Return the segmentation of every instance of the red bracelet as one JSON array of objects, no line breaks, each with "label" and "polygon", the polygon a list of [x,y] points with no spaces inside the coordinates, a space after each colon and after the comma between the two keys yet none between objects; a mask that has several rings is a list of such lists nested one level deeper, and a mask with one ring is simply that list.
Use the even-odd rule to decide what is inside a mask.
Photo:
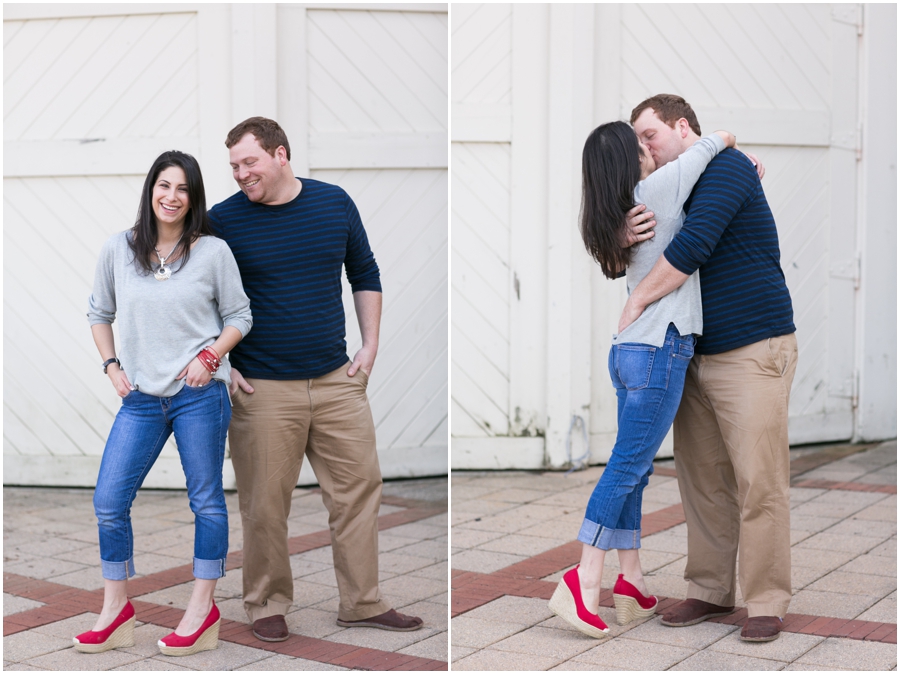
[{"label": "red bracelet", "polygon": [[221,364],[221,361],[212,349],[207,348],[201,351],[201,360],[207,368],[213,373],[218,369]]},{"label": "red bracelet", "polygon": [[197,358],[208,372],[212,374],[215,372],[216,368],[211,364],[206,356],[201,352],[197,357]]},{"label": "red bracelet", "polygon": [[208,371],[212,374],[216,373],[221,364],[221,361],[214,349],[210,347],[205,347],[197,356],[198,359]]}]

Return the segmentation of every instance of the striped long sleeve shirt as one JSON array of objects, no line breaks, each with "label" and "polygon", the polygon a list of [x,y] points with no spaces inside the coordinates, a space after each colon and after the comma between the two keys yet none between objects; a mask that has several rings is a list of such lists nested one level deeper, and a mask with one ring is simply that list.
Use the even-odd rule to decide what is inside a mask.
[{"label": "striped long sleeve shirt", "polygon": [[230,353],[231,362],[244,376],[272,380],[310,379],[329,373],[349,361],[346,351],[345,317],[342,301],[341,272],[344,267],[353,292],[368,290],[381,292],[380,275],[356,206],[343,189],[333,185],[304,177],[300,194],[288,204],[272,206],[252,202],[240,191],[208,211],[215,235],[225,240],[233,251],[253,313],[255,329]]},{"label": "striped long sleeve shirt", "polygon": [[733,149],[727,149],[710,162],[685,205],[686,218],[682,228],[663,253],[668,262],[681,272],[689,275],[699,268],[704,322],[703,335],[698,340],[696,352],[700,354],[721,353],[765,339],[795,332],[791,299],[780,264],[780,252],[776,225],[755,169],[745,155]]}]

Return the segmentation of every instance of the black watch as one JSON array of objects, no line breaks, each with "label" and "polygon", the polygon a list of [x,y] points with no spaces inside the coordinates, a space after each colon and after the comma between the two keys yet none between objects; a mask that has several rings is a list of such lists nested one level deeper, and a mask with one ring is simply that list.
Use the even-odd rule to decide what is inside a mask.
[{"label": "black watch", "polygon": [[121,368],[121,364],[118,358],[113,357],[113,358],[106,360],[102,365],[104,375],[107,374],[107,368],[110,364],[115,363]]}]

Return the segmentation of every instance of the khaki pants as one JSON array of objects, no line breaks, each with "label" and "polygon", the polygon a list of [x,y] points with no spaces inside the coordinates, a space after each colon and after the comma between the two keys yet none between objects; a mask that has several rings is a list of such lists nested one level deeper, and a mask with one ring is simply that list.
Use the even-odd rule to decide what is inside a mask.
[{"label": "khaki pants", "polygon": [[789,394],[797,363],[797,342],[794,334],[764,340],[717,355],[696,355],[690,365],[674,427],[675,462],[688,531],[688,559],[684,578],[689,581],[688,597],[727,607],[735,604],[735,566],[740,542],[739,579],[749,616],[785,616],[791,597],[791,579],[788,417]]},{"label": "khaki pants", "polygon": [[244,606],[251,621],[288,612],[293,600],[293,580],[289,561],[287,517],[305,453],[322,489],[324,505],[328,508],[335,571],[340,595],[339,620],[362,620],[391,610],[381,598],[378,585],[378,516],[382,482],[376,451],[375,430],[366,394],[367,376],[361,369],[351,378],[346,375],[349,364],[317,379],[286,381],[247,379],[255,390],[251,395],[239,390],[233,397],[233,416],[230,428],[230,446],[237,484],[243,529],[243,584]]}]

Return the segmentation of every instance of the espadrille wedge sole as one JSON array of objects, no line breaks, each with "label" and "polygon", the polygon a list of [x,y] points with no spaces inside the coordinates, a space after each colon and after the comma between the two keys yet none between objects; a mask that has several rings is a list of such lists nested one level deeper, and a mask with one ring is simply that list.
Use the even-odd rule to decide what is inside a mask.
[{"label": "espadrille wedge sole", "polygon": [[118,648],[134,646],[134,635],[135,617],[133,616],[123,623],[117,628],[101,643],[80,643],[77,637],[73,638],[75,651],[86,653],[99,653]]},{"label": "espadrille wedge sole", "polygon": [[[567,580],[574,583],[575,588],[580,588],[576,568],[568,572],[564,578],[560,581],[549,602],[549,608],[555,614],[583,633],[594,638],[601,638],[607,635],[608,628],[599,616],[590,614],[582,607],[581,612],[586,620],[579,614],[579,601],[580,597],[576,598]],[[573,577],[568,576],[573,573]]]},{"label": "espadrille wedge sole", "polygon": [[172,656],[186,656],[195,654],[203,651],[216,649],[218,644],[218,637],[220,624],[221,620],[219,619],[205,630],[191,645],[185,646],[169,646],[162,641],[158,642],[159,649],[162,654]]},{"label": "espadrille wedge sole", "polygon": [[655,614],[658,602],[651,607],[646,609],[641,607],[636,599],[629,596],[614,593],[613,597],[616,610],[617,623],[621,626],[638,619],[647,617]]}]

